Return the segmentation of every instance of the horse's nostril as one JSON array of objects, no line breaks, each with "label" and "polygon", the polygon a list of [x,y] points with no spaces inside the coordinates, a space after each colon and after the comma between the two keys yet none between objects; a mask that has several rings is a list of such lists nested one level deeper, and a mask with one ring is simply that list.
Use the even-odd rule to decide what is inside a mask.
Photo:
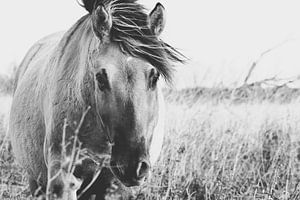
[{"label": "horse's nostril", "polygon": [[142,161],[138,163],[136,174],[137,174],[137,178],[140,179],[144,178],[148,173],[150,169],[150,166],[148,162],[146,161]]}]

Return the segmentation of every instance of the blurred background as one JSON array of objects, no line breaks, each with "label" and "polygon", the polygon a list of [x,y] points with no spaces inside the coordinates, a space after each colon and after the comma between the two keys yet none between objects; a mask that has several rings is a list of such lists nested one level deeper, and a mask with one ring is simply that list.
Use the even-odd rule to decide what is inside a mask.
[{"label": "blurred background", "polygon": [[[246,77],[253,62],[259,60],[248,81],[249,83],[270,78],[296,80],[300,74],[300,14],[297,1],[257,0],[246,1],[234,0],[223,1],[219,0],[207,1],[199,0],[195,1],[161,0],[160,2],[165,6],[167,14],[167,23],[162,38],[183,52],[190,60],[186,65],[177,67],[178,72],[174,83],[177,88],[190,87],[197,85],[207,87],[223,86],[228,87],[236,87],[241,85]],[[0,22],[2,26],[0,34],[0,74],[9,74],[14,66],[20,63],[26,52],[34,42],[49,34],[70,28],[86,11],[74,0],[29,0],[25,1],[2,1],[0,9]],[[149,11],[155,6],[156,1],[150,0],[139,0]],[[291,86],[296,87],[300,86],[296,81]],[[261,54],[271,49],[260,59]]]}]

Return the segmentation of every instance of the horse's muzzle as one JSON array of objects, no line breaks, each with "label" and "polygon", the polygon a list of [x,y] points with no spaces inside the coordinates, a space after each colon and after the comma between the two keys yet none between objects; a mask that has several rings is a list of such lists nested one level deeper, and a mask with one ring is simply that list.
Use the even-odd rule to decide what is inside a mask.
[{"label": "horse's muzzle", "polygon": [[129,187],[134,186],[138,186],[143,184],[148,176],[149,176],[150,169],[150,165],[148,161],[146,160],[142,160],[136,164],[135,167],[130,167],[124,168],[113,161],[111,163],[111,168],[112,172],[125,186]]}]

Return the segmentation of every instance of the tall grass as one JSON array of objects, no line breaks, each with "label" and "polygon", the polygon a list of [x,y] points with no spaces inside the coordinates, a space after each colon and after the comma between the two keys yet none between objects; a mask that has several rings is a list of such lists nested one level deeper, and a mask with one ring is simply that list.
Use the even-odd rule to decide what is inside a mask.
[{"label": "tall grass", "polygon": [[[164,200],[175,199],[193,199],[197,200],[208,199],[300,199],[300,192],[298,185],[300,178],[300,103],[293,101],[283,104],[277,102],[263,101],[251,101],[238,103],[231,101],[204,101],[188,100],[172,101],[172,96],[168,96],[166,137],[160,159],[154,168],[151,177],[146,185],[132,190],[136,199],[159,199]],[[1,157],[1,199],[10,199],[17,197],[29,200],[26,179],[20,169],[16,167],[10,152],[9,146],[5,147],[1,152],[7,152],[8,157]],[[16,177],[14,183],[6,183],[11,177]],[[8,166],[14,167],[7,171]],[[9,192],[9,198],[6,197]]]},{"label": "tall grass", "polygon": [[148,199],[267,199],[298,199],[300,192],[298,186],[300,175],[299,171],[300,157],[300,114],[297,110],[300,104],[292,104],[284,105],[267,103],[257,104],[242,104],[238,105],[226,104],[213,105],[208,103],[196,104],[191,107],[173,104],[168,106],[168,123],[166,139],[161,158],[154,170],[154,175],[150,182],[150,188],[140,191]]}]

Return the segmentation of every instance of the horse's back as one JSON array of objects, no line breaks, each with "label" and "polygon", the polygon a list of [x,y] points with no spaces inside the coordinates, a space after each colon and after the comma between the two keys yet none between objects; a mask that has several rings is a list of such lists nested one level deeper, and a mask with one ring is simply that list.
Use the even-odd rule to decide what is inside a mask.
[{"label": "horse's back", "polygon": [[28,172],[31,178],[40,180],[42,184],[46,182],[46,166],[44,161],[43,150],[45,131],[44,117],[41,98],[43,94],[37,92],[37,88],[40,84],[39,81],[43,81],[43,76],[46,76],[45,72],[52,54],[54,53],[55,49],[63,34],[59,33],[51,35],[40,40],[29,50],[18,69],[17,74],[14,97],[13,98],[10,115],[9,132],[11,139],[14,152],[17,160]]}]

